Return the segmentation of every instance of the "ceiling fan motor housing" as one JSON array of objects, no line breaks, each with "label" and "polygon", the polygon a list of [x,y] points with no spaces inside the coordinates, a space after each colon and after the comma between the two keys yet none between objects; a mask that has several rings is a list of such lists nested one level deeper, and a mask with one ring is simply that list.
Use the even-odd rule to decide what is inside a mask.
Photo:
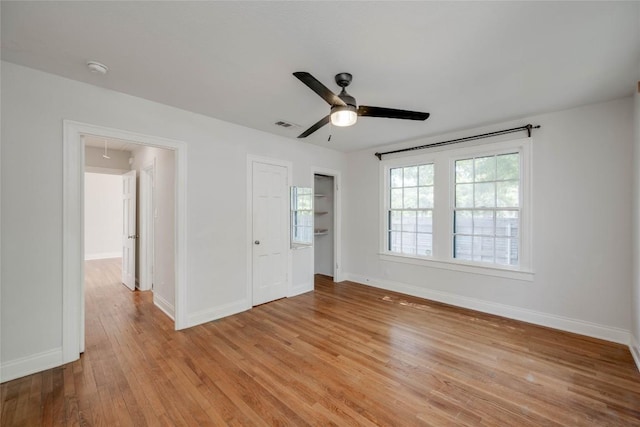
[{"label": "ceiling fan motor housing", "polygon": [[336,74],[335,79],[335,80],[338,85],[339,86],[343,88],[346,87],[350,84],[352,80],[352,75],[349,73],[344,72]]},{"label": "ceiling fan motor housing", "polygon": [[356,107],[357,106],[355,98],[350,95],[346,92],[344,88],[343,88],[341,92],[338,96],[344,103],[350,106]]}]

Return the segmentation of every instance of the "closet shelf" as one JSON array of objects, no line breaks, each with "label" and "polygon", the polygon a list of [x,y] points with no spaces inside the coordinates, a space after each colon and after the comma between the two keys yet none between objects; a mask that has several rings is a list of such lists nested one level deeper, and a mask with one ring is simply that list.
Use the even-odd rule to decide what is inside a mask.
[{"label": "closet shelf", "polygon": [[328,229],[315,229],[314,231],[314,235],[324,235],[328,234]]},{"label": "closet shelf", "polygon": [[330,213],[326,211],[315,211],[314,214],[319,215],[324,215]]},{"label": "closet shelf", "polygon": [[316,193],[315,195],[314,193],[314,197],[326,197],[326,195],[324,194],[320,194]]}]

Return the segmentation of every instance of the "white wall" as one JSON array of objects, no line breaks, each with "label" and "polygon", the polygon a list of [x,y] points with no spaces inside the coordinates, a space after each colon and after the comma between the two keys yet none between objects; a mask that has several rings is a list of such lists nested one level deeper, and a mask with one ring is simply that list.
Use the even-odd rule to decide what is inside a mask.
[{"label": "white wall", "polygon": [[[44,369],[55,363],[61,353],[62,337],[62,232],[63,156],[62,126],[65,119],[184,141],[187,146],[187,187],[186,191],[188,318],[190,322],[203,321],[244,309],[250,300],[247,290],[247,172],[247,158],[249,154],[286,160],[293,163],[293,185],[312,187],[312,166],[345,171],[345,155],[332,150],[246,128],[182,110],[9,63],[2,62],[1,84],[2,88],[1,108],[3,113],[1,165],[2,180],[1,227],[2,284],[1,319],[2,352],[0,356],[4,381],[10,371],[14,377],[33,368]],[[312,289],[313,278],[311,251],[293,251],[293,285],[298,290]]]},{"label": "white wall", "polygon": [[[155,162],[154,191],[154,275],[153,286],[154,302],[162,307],[170,316],[174,316],[175,300],[175,172],[175,155],[173,150],[142,146],[133,152],[133,160],[132,169],[137,170],[138,179],[137,204],[137,229],[139,235],[141,230],[139,221],[141,202],[140,179],[143,169]],[[139,278],[140,266],[139,261],[140,250],[138,238],[136,242],[136,274]]]},{"label": "white wall", "polygon": [[[379,161],[372,153],[385,149],[368,150],[349,154],[345,222],[345,267],[351,279],[451,303],[618,341],[628,341],[631,324],[630,308],[632,259],[631,254],[632,109],[632,98],[619,100],[562,111],[397,145],[393,148],[406,147],[509,128],[529,123],[542,125],[533,135],[533,262],[535,274],[533,282],[516,280],[384,261],[378,257],[380,212]],[[521,134],[507,138],[522,138]]]},{"label": "white wall", "polygon": [[85,260],[122,257],[122,231],[123,227],[122,208],[122,176],[106,174],[85,173]]}]

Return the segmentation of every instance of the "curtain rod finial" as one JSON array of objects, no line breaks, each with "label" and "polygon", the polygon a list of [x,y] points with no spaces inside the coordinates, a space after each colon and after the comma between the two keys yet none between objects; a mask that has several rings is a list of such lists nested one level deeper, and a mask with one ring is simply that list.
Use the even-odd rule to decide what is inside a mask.
[{"label": "curtain rod finial", "polygon": [[540,127],[540,125],[533,126],[532,124],[527,124],[525,127],[527,131],[528,135],[528,137],[531,137],[532,129],[539,129]]}]

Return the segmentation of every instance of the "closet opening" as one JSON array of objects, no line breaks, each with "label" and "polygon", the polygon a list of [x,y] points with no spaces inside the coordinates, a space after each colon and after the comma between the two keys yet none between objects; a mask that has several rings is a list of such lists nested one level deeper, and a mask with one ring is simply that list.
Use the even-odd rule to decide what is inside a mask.
[{"label": "closet opening", "polygon": [[336,226],[335,215],[336,187],[333,176],[315,173],[314,176],[314,273],[328,276],[334,279],[336,263],[335,258]]}]

